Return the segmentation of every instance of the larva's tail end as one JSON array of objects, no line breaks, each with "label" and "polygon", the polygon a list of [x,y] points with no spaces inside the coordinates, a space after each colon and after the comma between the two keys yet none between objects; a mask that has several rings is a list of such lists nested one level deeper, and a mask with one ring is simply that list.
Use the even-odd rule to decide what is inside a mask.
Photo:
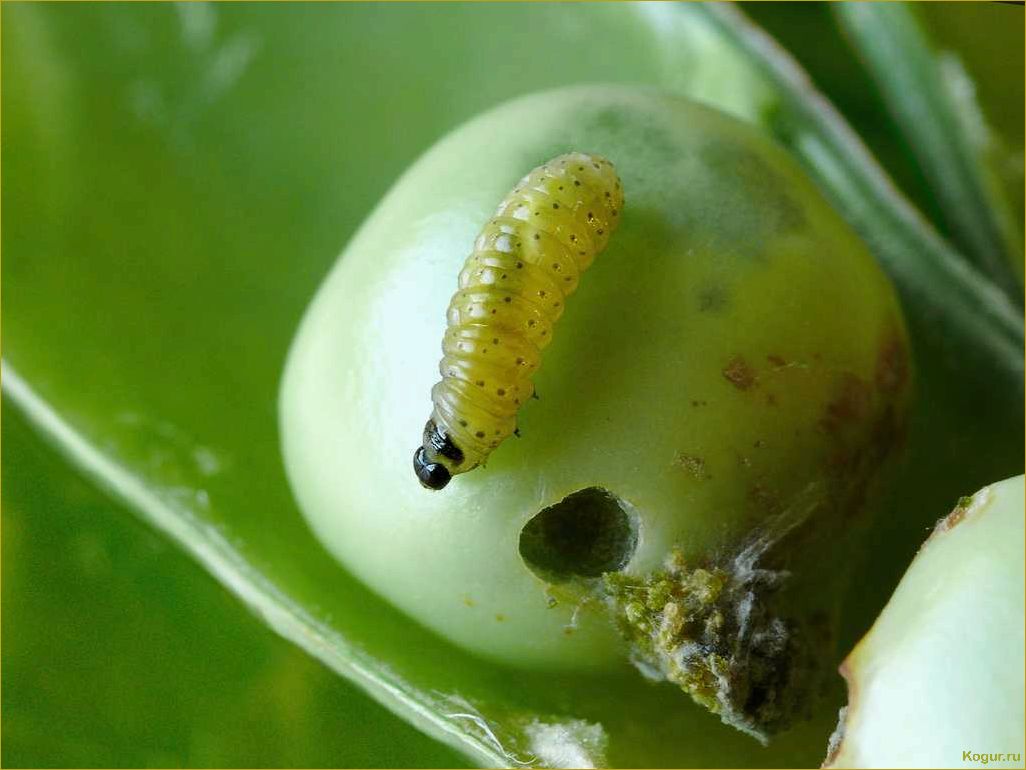
[{"label": "larva's tail end", "polygon": [[415,451],[413,458],[413,465],[414,471],[419,481],[424,488],[436,491],[442,489],[448,484],[452,477],[447,468],[439,463],[433,463],[428,460],[423,445]]}]

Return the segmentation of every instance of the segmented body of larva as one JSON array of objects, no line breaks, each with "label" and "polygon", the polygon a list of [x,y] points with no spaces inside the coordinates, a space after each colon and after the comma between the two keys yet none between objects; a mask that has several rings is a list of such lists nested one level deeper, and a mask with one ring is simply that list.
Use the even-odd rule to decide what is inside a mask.
[{"label": "segmented body of larva", "polygon": [[432,388],[433,412],[425,427],[422,446],[414,454],[414,470],[425,488],[442,489],[453,476],[479,466],[500,443],[515,432],[517,412],[534,393],[532,378],[540,364],[541,352],[552,339],[553,327],[565,309],[565,299],[576,290],[581,275],[605,247],[619,220],[624,201],[620,180],[611,162],[599,156],[575,152],[557,157],[531,171],[500,204],[494,217],[484,226],[459,276],[459,287],[449,304],[440,371],[443,379]]}]

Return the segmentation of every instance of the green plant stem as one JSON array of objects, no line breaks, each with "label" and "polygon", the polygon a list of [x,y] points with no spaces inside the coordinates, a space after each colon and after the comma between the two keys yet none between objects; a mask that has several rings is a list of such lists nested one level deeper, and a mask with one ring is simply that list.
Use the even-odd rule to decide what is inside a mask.
[{"label": "green plant stem", "polygon": [[885,104],[939,202],[954,241],[974,264],[1018,303],[1022,303],[1022,286],[1012,266],[1022,260],[1021,243],[999,185],[989,178],[984,155],[990,142],[989,130],[975,101],[969,77],[944,65],[958,63],[941,59],[932,49],[924,29],[910,8],[900,3],[836,3],[833,12],[876,83]]}]

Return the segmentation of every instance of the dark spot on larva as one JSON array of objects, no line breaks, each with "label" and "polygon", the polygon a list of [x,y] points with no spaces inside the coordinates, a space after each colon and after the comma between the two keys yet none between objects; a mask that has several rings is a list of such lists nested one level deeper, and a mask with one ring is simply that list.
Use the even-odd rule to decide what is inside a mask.
[{"label": "dark spot on larva", "polygon": [[572,276],[566,276],[564,279],[565,282],[570,282],[573,280]]},{"label": "dark spot on larva", "polygon": [[507,274],[503,274],[499,277],[503,280],[507,279]]},{"label": "dark spot on larva", "polygon": [[722,373],[724,377],[740,390],[748,390],[755,382],[755,373],[747,363],[741,356],[734,356],[723,369]]},{"label": "dark spot on larva", "polygon": [[477,431],[474,435],[478,438],[484,439],[485,435],[484,431]]},{"label": "dark spot on larva", "polygon": [[604,230],[600,228],[601,229],[597,229],[597,234],[600,235],[604,234]]},{"label": "dark spot on larva", "polygon": [[533,237],[534,237],[534,240],[540,240],[540,234],[535,233]]},{"label": "dark spot on larva", "polygon": [[501,431],[497,429],[497,430],[494,431],[494,435],[501,435]]},{"label": "dark spot on larva", "polygon": [[536,325],[536,321],[532,319],[529,319],[527,323],[528,327],[533,327]]},{"label": "dark spot on larva", "polygon": [[461,427],[467,427],[468,424],[466,420],[461,419],[460,421],[459,419],[459,423]]},{"label": "dark spot on larva", "polygon": [[584,166],[578,166],[578,171],[582,171],[584,170]]},{"label": "dark spot on larva", "polygon": [[574,180],[574,185],[576,186],[580,186],[581,184],[582,183],[578,180]]},{"label": "dark spot on larva", "polygon": [[494,337],[492,341],[494,345],[498,345],[499,343],[499,339]]},{"label": "dark spot on larva", "polygon": [[494,448],[498,446],[500,442],[496,441],[491,441],[490,444],[491,447]]},{"label": "dark spot on larva", "polygon": [[588,221],[592,221],[594,220],[594,216],[592,212],[588,212],[587,217],[588,217]]},{"label": "dark spot on larva", "polygon": [[496,314],[497,312],[497,310],[496,309],[492,309],[491,312],[491,314]]},{"label": "dark spot on larva", "polygon": [[553,307],[557,308],[562,304],[559,302],[555,302],[553,305]]},{"label": "dark spot on larva", "polygon": [[552,206],[553,209],[559,209],[560,207],[558,203],[553,203]]},{"label": "dark spot on larva", "polygon": [[485,383],[483,380],[477,380],[475,384],[479,387],[483,387]]},{"label": "dark spot on larva", "polygon": [[522,357],[517,357],[515,361],[516,365],[522,365],[526,362],[525,361]]},{"label": "dark spot on larva", "polygon": [[486,354],[488,350],[487,348],[483,348],[482,350],[482,354]]},{"label": "dark spot on larva", "polygon": [[535,216],[539,216],[540,215],[540,211],[535,211],[534,214]]},{"label": "dark spot on larva", "polygon": [[506,296],[503,301],[506,303],[510,303],[511,301],[511,296]]},{"label": "dark spot on larva", "polygon": [[522,402],[519,401],[521,400],[517,398],[518,399],[514,399],[514,403],[518,405]]},{"label": "dark spot on larva", "polygon": [[563,191],[564,189],[564,188],[561,184],[558,188],[558,190]]},{"label": "dark spot on larva", "polygon": [[547,330],[543,330],[540,332],[540,336],[546,336],[547,334]]},{"label": "dark spot on larva", "polygon": [[552,265],[552,269],[556,271],[560,271],[561,267],[560,263],[553,263]]},{"label": "dark spot on larva", "polygon": [[522,269],[524,265],[524,263],[519,261],[516,264],[516,268],[518,269]]},{"label": "dark spot on larva", "polygon": [[611,215],[614,217],[618,216],[618,210],[614,209],[611,210]]},{"label": "dark spot on larva", "polygon": [[499,396],[505,396],[506,394],[506,390],[501,388],[496,391]]},{"label": "dark spot on larva", "polygon": [[570,238],[571,242],[576,242],[577,240],[577,236],[572,234],[571,233]]},{"label": "dark spot on larva", "polygon": [[605,191],[604,193],[604,197],[609,198],[611,197],[611,193],[609,191]]},{"label": "dark spot on larva", "polygon": [[542,290],[538,290],[538,296],[541,298],[545,298],[547,295],[546,291]]}]

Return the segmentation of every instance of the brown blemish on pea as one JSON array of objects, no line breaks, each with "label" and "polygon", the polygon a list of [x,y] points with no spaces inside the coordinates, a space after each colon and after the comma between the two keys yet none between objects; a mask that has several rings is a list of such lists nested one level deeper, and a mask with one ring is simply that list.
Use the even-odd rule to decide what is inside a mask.
[{"label": "brown blemish on pea", "polygon": [[953,510],[944,518],[938,521],[930,535],[920,548],[920,551],[928,545],[932,540],[954,528],[962,522],[970,515],[976,515],[985,509],[993,493],[989,486],[971,496],[960,497]]},{"label": "brown blemish on pea", "polygon": [[778,355],[767,355],[767,360],[773,367],[778,369],[787,367],[788,365],[787,361],[782,357]]},{"label": "brown blemish on pea", "polygon": [[740,355],[733,356],[722,371],[723,376],[737,388],[743,391],[747,391],[755,384],[756,380],[755,372]]},{"label": "brown blemish on pea", "polygon": [[867,382],[850,372],[843,375],[837,394],[826,406],[824,415],[820,422],[820,426],[829,433],[835,433],[845,427],[863,421],[869,414],[872,398],[871,389]]},{"label": "brown blemish on pea", "polygon": [[900,392],[906,383],[909,375],[908,354],[904,340],[897,332],[892,331],[885,340],[878,353],[874,377],[874,381],[877,389],[886,394],[894,394]]},{"label": "brown blemish on pea", "polygon": [[935,531],[947,531],[961,523],[965,517],[971,506],[973,498],[970,496],[965,496],[960,498],[954,509],[943,519],[936,525]]}]

